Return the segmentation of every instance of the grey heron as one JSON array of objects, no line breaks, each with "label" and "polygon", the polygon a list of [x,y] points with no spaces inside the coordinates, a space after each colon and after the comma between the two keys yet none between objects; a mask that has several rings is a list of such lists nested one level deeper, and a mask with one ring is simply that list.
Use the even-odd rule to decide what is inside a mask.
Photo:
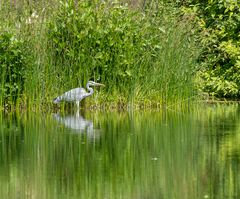
[{"label": "grey heron", "polygon": [[79,109],[79,105],[80,101],[87,97],[92,95],[94,92],[93,88],[89,87],[92,86],[104,86],[103,84],[97,83],[93,81],[88,81],[86,85],[86,87],[89,92],[88,92],[83,88],[76,88],[72,89],[57,97],[53,100],[53,103],[58,103],[62,101],[71,102],[76,102],[78,111]]}]

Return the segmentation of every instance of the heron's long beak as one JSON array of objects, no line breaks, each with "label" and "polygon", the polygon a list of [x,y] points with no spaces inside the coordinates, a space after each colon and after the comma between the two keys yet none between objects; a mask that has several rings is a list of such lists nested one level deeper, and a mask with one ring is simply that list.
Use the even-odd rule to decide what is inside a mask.
[{"label": "heron's long beak", "polygon": [[104,84],[98,83],[94,83],[94,86],[106,86]]}]

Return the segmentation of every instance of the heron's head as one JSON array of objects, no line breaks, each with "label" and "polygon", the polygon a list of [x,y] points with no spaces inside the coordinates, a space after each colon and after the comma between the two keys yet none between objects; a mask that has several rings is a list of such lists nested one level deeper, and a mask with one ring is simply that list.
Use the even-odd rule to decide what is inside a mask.
[{"label": "heron's head", "polygon": [[90,86],[106,86],[104,84],[93,82],[95,81],[88,81],[87,85],[88,84]]}]

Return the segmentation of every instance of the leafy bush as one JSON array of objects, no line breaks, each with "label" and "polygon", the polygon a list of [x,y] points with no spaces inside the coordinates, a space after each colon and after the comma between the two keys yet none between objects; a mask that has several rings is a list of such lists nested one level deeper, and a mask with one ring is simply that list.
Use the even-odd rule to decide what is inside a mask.
[{"label": "leafy bush", "polygon": [[240,28],[240,5],[239,1],[231,0],[215,0],[211,1],[189,0],[184,2],[183,7],[184,12],[189,14],[194,14],[202,34],[201,35],[200,40],[204,48],[200,60],[202,65],[202,69],[199,74],[203,81],[200,86],[201,90],[217,97],[236,98],[240,97],[240,36],[239,32]]},{"label": "leafy bush", "polygon": [[52,42],[54,53],[54,64],[61,68],[58,72],[64,71],[64,74],[68,74],[71,79],[78,78],[75,80],[82,79],[87,79],[98,76],[101,77],[101,81],[108,81],[109,85],[113,85],[123,81],[126,82],[132,80],[134,63],[137,49],[141,51],[142,46],[141,33],[139,31],[140,24],[143,17],[136,13],[131,11],[126,7],[118,5],[108,6],[104,3],[97,5],[93,5],[88,2],[81,2],[81,4],[77,5],[72,1],[62,3],[62,4],[55,21],[50,23],[49,32],[49,37]]},{"label": "leafy bush", "polygon": [[23,46],[23,42],[15,37],[14,34],[8,32],[4,32],[0,34],[0,59],[1,77],[0,82],[1,80],[1,88],[0,86],[1,94],[0,96],[4,102],[11,100],[15,103],[18,97],[22,92],[24,87],[24,72],[26,65],[26,58],[24,54]]}]

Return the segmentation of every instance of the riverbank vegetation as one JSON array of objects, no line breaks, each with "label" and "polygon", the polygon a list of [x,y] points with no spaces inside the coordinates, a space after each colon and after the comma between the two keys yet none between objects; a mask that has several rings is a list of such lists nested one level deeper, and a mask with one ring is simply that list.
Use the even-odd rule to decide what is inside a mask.
[{"label": "riverbank vegetation", "polygon": [[188,98],[193,95],[193,73],[196,68],[197,49],[194,43],[190,41],[192,36],[191,27],[187,20],[181,20],[177,15],[177,10],[164,2],[153,3],[135,7],[130,5],[117,2],[95,2],[83,1],[79,2],[68,0],[70,1],[48,1],[43,3],[35,2],[28,4],[8,4],[1,5],[1,29],[0,44],[1,54],[0,59],[2,71],[1,78],[1,103],[3,107],[14,105],[24,107],[32,107],[51,106],[52,99],[68,89],[84,85],[90,79],[103,83],[107,86],[95,94],[93,98],[89,98],[88,103],[107,104],[131,104],[154,103],[158,104],[175,103]]},{"label": "riverbank vegetation", "polygon": [[[63,1],[48,0],[43,2],[27,1],[1,2],[0,13],[0,64],[1,68],[0,91],[0,107],[7,109],[11,107],[24,108],[34,108],[52,107],[52,99],[65,91],[75,87],[84,87],[89,79],[104,83],[106,87],[95,93],[93,97],[87,100],[87,105],[111,105],[115,107],[122,105],[171,105],[185,103],[187,99],[197,96],[197,84],[200,91],[219,97],[238,97],[239,93],[238,73],[237,69],[239,64],[237,26],[236,22],[238,19],[234,12],[238,7],[224,3],[213,3],[205,9],[205,4],[197,1],[161,1],[157,2],[149,1],[124,3],[120,2],[76,1],[71,0]],[[219,16],[220,11],[225,14]]]}]

